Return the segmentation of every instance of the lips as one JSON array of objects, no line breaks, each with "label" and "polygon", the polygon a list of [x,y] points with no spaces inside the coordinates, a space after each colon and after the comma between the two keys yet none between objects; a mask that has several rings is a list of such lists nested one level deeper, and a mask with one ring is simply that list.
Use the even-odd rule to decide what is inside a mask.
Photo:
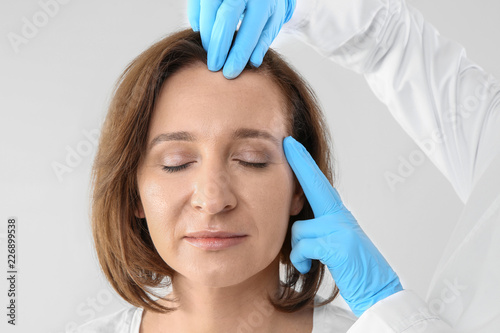
[{"label": "lips", "polygon": [[226,249],[235,246],[244,242],[248,235],[242,233],[219,231],[202,231],[189,233],[183,238],[186,242],[200,249],[208,251],[216,251]]},{"label": "lips", "polygon": [[222,231],[200,231],[198,232],[194,232],[186,234],[185,238],[227,238],[242,237],[247,235],[243,233],[230,232]]}]

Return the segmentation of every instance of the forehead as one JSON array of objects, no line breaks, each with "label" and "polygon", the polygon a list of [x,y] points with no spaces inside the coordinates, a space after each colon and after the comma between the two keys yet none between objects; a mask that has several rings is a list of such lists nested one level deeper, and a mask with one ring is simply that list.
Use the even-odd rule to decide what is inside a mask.
[{"label": "forehead", "polygon": [[231,132],[240,127],[266,129],[277,135],[285,136],[287,128],[284,115],[286,102],[279,87],[268,77],[262,73],[245,71],[236,79],[228,80],[223,76],[222,71],[216,72],[210,72],[205,64],[199,62],[189,67],[183,68],[167,79],[163,86],[156,104],[150,126],[150,137],[163,131],[172,131],[177,130],[194,131],[213,137],[223,134],[224,131]]}]

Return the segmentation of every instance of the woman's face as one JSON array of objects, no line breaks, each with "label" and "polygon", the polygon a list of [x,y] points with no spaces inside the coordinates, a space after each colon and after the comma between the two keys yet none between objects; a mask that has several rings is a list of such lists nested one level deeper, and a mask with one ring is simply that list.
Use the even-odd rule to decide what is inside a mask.
[{"label": "woman's face", "polygon": [[[296,181],[284,155],[282,140],[289,135],[283,114],[284,106],[279,88],[263,74],[245,72],[234,80],[226,80],[220,72],[210,72],[203,63],[198,63],[176,73],[167,80],[162,89],[150,123],[147,150],[138,170],[138,188],[142,205],[135,214],[145,218],[155,247],[165,262],[179,274],[191,280],[214,287],[230,286],[243,281],[262,271],[275,260],[283,244],[290,215],[297,215],[302,208],[304,200],[303,192]],[[232,237],[226,239],[216,238],[224,235],[210,234],[210,238],[188,237],[197,232],[226,232]]]}]

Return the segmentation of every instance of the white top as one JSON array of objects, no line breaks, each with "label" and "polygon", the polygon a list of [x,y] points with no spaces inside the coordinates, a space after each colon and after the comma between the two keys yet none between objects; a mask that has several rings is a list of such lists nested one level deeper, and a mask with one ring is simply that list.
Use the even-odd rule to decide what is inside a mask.
[{"label": "white top", "polygon": [[[139,333],[143,312],[143,308],[131,307],[127,307],[115,313],[92,320],[79,327],[75,332],[82,333]],[[356,320],[356,316],[351,312],[330,303],[324,306],[320,307],[314,309],[313,320],[313,329],[312,333],[346,333]],[[323,298],[317,295],[315,299],[315,304],[324,300]]]},{"label": "white top", "polygon": [[[425,310],[426,304],[413,292],[409,290],[403,290],[380,301],[367,310],[361,317],[357,318],[352,312],[331,303],[314,309],[313,316],[313,329],[311,333],[393,333],[398,332],[411,333],[415,332],[424,333],[447,333],[447,327],[437,316]],[[139,333],[143,310],[144,309],[130,306],[111,314],[94,319],[78,327],[73,333]],[[325,299],[316,294],[314,302],[317,304]],[[422,322],[426,329],[422,330]]]}]

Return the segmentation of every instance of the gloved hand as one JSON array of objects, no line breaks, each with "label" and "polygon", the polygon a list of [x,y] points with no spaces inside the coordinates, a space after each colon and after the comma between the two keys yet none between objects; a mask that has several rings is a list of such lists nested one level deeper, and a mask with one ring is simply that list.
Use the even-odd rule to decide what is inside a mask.
[{"label": "gloved hand", "polygon": [[[203,46],[208,54],[207,64],[210,71],[219,71],[224,64],[223,75],[231,80],[239,75],[250,59],[252,64],[258,67],[262,62],[264,55],[282,27],[292,16],[295,6],[296,0],[188,0],[188,19],[194,31],[200,31]],[[234,44],[230,51],[231,43],[238,24],[244,14],[242,22]]]},{"label": "gloved hand", "polygon": [[300,183],[316,218],[309,220],[300,220],[295,222],[292,227],[292,250],[290,256],[292,264],[303,274],[307,273],[311,266],[311,259],[317,259],[327,266],[339,289],[340,293],[354,313],[358,317],[371,306],[377,302],[399,291],[403,290],[398,277],[381,254],[363,231],[349,210],[344,206],[338,193],[331,185],[303,145],[290,136],[284,139],[283,144],[286,158]]}]

